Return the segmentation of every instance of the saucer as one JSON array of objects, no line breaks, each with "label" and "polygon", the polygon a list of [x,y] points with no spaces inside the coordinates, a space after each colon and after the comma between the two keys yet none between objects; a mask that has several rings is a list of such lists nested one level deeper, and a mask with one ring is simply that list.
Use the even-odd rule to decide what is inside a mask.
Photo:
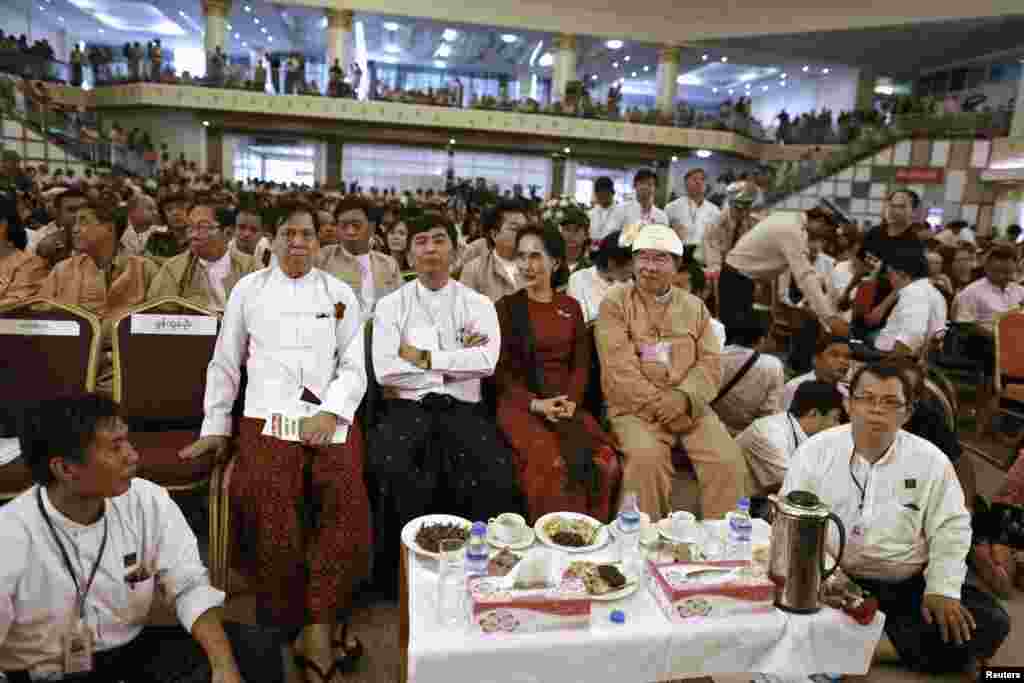
[{"label": "saucer", "polygon": [[681,537],[676,535],[672,526],[671,519],[665,518],[656,523],[659,532],[662,537],[674,543],[700,543],[703,535],[698,525],[694,525],[691,529],[689,533]]},{"label": "saucer", "polygon": [[506,548],[512,550],[521,550],[530,546],[535,541],[535,531],[529,526],[523,527],[520,539],[512,543],[504,543],[498,540],[493,531],[493,524],[489,524],[488,527],[486,539],[489,544],[496,548]]}]

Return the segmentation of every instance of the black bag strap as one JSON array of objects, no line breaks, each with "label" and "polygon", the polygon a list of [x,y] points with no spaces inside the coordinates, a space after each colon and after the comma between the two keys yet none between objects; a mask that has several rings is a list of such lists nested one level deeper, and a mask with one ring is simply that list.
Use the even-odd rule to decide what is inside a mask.
[{"label": "black bag strap", "polygon": [[709,403],[712,407],[722,398],[730,392],[743,378],[755,364],[761,355],[760,351],[755,350],[743,365],[739,369],[737,373],[722,387],[714,399]]}]

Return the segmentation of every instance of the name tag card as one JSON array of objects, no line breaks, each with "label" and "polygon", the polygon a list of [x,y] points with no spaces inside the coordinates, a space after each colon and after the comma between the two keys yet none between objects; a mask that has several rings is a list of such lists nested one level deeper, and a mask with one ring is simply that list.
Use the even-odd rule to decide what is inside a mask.
[{"label": "name tag card", "polygon": [[79,336],[80,332],[79,322],[71,320],[44,320],[22,319],[0,319],[0,335],[41,336]]},{"label": "name tag card", "polygon": [[131,319],[131,335],[171,335],[194,336],[217,336],[217,319],[209,316],[189,315],[141,314],[132,314]]}]

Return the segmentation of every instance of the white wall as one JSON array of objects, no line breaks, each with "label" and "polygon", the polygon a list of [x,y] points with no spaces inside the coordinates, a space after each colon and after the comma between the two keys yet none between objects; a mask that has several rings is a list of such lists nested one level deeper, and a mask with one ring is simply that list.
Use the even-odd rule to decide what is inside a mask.
[{"label": "white wall", "polygon": [[855,72],[838,75],[831,75],[827,78],[800,79],[790,80],[786,87],[780,87],[777,81],[769,84],[770,90],[762,93],[757,85],[751,94],[752,100],[751,113],[757,119],[768,129],[777,125],[776,117],[783,108],[792,117],[812,111],[818,111],[826,107],[833,112],[834,121],[841,111],[854,109],[857,95],[857,76]]},{"label": "white wall", "polygon": [[[162,110],[158,112],[122,110],[107,110],[102,113],[105,128],[109,128],[116,120],[128,133],[136,127],[149,133],[157,150],[161,151],[161,143],[167,143],[171,162],[176,161],[183,152],[187,161],[195,161],[198,168],[205,172],[207,161],[207,146],[206,129],[202,124],[201,113],[182,110]],[[234,151],[229,155],[225,149],[225,168],[234,160]]]}]

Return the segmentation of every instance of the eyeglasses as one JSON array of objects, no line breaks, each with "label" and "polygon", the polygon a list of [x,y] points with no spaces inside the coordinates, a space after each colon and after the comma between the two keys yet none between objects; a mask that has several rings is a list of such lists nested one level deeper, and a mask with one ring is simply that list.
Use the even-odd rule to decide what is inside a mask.
[{"label": "eyeglasses", "polygon": [[219,225],[207,223],[202,223],[188,226],[187,231],[189,233],[208,233],[217,231],[221,228]]},{"label": "eyeglasses", "polygon": [[869,407],[878,407],[888,411],[898,411],[903,409],[907,406],[906,402],[898,398],[891,396],[880,396],[861,394],[851,395],[851,399],[855,402],[867,405]]},{"label": "eyeglasses", "polygon": [[667,266],[673,262],[672,256],[669,254],[661,252],[655,253],[639,253],[634,255],[634,260],[639,263],[644,263],[661,267]]}]

